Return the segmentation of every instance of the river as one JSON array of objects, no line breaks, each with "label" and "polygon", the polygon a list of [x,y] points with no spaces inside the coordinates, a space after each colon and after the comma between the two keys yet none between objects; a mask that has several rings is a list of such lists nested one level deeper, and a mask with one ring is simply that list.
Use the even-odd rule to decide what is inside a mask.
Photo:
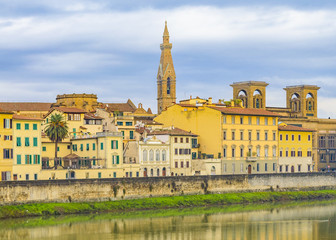
[{"label": "river", "polygon": [[148,211],[119,214],[118,215],[108,214],[75,215],[67,216],[57,216],[45,218],[31,218],[4,220],[0,220],[0,239],[35,239],[71,240],[78,239],[86,240],[97,239],[113,239],[124,240],[128,239],[145,240],[181,240],[214,239],[265,240],[269,239],[276,240],[284,239],[293,240],[319,240],[336,239],[336,202],[292,203],[281,205],[257,205],[222,207]]}]

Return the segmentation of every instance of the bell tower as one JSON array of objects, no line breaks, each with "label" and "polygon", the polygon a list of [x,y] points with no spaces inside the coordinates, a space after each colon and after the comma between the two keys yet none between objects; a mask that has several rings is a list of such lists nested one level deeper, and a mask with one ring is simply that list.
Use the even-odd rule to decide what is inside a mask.
[{"label": "bell tower", "polygon": [[286,106],[291,109],[291,112],[290,116],[293,117],[298,117],[317,118],[317,91],[321,88],[315,85],[299,85],[297,86],[288,86],[284,89],[286,92]]},{"label": "bell tower", "polygon": [[166,20],[163,36],[163,42],[164,43],[160,44],[161,54],[157,77],[157,90],[158,114],[159,114],[168,107],[173,105],[176,101],[176,78],[171,52],[172,45],[169,41],[169,34],[167,26],[167,22]]}]

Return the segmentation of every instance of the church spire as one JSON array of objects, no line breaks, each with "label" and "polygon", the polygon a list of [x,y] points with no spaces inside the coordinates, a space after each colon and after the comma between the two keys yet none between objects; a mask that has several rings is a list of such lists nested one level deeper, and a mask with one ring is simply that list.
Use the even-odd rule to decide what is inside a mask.
[{"label": "church spire", "polygon": [[163,35],[163,42],[164,43],[160,44],[161,54],[160,62],[157,76],[158,104],[158,112],[159,114],[168,107],[172,105],[176,102],[176,79],[171,52],[172,45],[169,41],[169,34],[166,20]]}]

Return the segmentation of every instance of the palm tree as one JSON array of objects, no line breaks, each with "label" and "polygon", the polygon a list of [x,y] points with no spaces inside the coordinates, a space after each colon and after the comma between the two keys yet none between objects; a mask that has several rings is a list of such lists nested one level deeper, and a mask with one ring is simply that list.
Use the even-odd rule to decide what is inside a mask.
[{"label": "palm tree", "polygon": [[64,120],[62,115],[60,114],[54,113],[56,114],[51,115],[49,123],[47,123],[47,125],[45,128],[45,133],[49,138],[52,142],[55,142],[55,161],[57,158],[57,154],[58,142],[62,142],[62,141],[68,134],[68,127],[66,121]]}]

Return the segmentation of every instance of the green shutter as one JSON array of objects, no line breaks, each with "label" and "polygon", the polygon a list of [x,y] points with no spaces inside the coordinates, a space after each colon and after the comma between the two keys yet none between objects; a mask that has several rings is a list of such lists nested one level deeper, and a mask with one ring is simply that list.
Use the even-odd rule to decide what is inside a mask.
[{"label": "green shutter", "polygon": [[89,151],[89,143],[87,143],[87,145],[86,150]]},{"label": "green shutter", "polygon": [[25,130],[29,130],[29,124],[27,123],[25,123]]},{"label": "green shutter", "polygon": [[25,146],[29,146],[29,137],[26,137],[25,140]]},{"label": "green shutter", "polygon": [[119,155],[115,156],[117,157],[117,164],[119,164]]},{"label": "green shutter", "polygon": [[42,151],[46,151],[46,147],[44,145],[42,148]]},{"label": "green shutter", "polygon": [[116,149],[118,149],[118,141],[114,141],[116,142]]},{"label": "green shutter", "polygon": [[37,124],[33,124],[33,130],[37,130]]},{"label": "green shutter", "polygon": [[29,164],[32,164],[32,155],[29,155]]},{"label": "green shutter", "polygon": [[21,137],[17,137],[17,146],[21,146]]},{"label": "green shutter", "polygon": [[38,164],[40,164],[40,155],[37,155],[38,159]]},{"label": "green shutter", "polygon": [[21,155],[17,155],[17,164],[21,164]]},{"label": "green shutter", "polygon": [[19,123],[16,124],[16,129],[19,130],[21,129],[21,124]]},{"label": "green shutter", "polygon": [[37,146],[37,138],[33,138],[33,146]]},{"label": "green shutter", "polygon": [[95,143],[93,143],[92,146],[92,150],[95,150]]},{"label": "green shutter", "polygon": [[103,147],[103,143],[99,144],[101,145],[101,150],[105,149]]},{"label": "green shutter", "polygon": [[29,155],[25,155],[25,164],[28,164],[29,162]]}]

